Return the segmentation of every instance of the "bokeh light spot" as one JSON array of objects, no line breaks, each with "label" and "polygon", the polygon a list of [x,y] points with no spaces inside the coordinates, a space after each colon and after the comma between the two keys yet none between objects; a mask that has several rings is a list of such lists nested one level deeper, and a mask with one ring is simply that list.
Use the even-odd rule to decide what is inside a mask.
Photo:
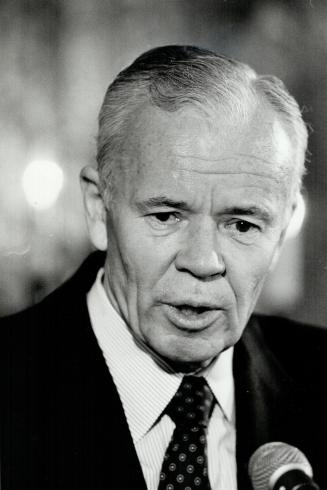
[{"label": "bokeh light spot", "polygon": [[54,204],[58,197],[63,186],[64,178],[63,171],[57,163],[49,160],[34,160],[28,164],[23,174],[22,183],[26,199],[30,206],[40,210],[49,208]]}]

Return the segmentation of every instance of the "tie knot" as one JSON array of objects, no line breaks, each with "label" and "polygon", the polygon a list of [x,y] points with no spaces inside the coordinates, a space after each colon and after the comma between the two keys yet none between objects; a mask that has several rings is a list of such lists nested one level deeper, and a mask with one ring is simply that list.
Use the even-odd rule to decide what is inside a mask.
[{"label": "tie knot", "polygon": [[210,418],[214,397],[204,378],[195,376],[184,376],[182,380],[181,384],[176,393],[168,405],[165,412],[172,418],[176,425],[193,426],[201,426],[206,427]]}]

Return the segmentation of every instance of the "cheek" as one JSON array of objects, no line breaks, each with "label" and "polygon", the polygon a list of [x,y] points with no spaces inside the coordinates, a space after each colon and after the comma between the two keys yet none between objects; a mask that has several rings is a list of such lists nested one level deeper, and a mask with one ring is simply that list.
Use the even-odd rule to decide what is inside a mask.
[{"label": "cheek", "polygon": [[171,262],[173,254],[169,248],[165,246],[161,239],[151,236],[141,223],[135,222],[135,219],[129,220],[127,215],[124,219],[118,222],[115,226],[110,222],[111,232],[108,238],[108,254],[112,256],[113,267],[116,267],[117,258],[123,273],[128,287],[135,286],[139,289],[154,287],[155,283],[164,275]]},{"label": "cheek", "polygon": [[269,271],[272,260],[274,255],[275,247],[271,245],[264,247],[258,247],[245,251],[248,253],[235,253],[229,258],[227,267],[229,280],[237,300],[242,302],[246,301],[250,302],[258,296],[265,279]]}]

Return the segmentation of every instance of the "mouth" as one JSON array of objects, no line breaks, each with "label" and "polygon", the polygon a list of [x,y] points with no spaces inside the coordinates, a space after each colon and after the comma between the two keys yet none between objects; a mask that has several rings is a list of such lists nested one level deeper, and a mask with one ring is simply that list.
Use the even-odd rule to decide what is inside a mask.
[{"label": "mouth", "polygon": [[180,329],[190,331],[196,331],[206,329],[215,322],[221,314],[222,310],[219,308],[207,305],[174,304],[165,304],[164,307],[168,318],[174,325]]}]

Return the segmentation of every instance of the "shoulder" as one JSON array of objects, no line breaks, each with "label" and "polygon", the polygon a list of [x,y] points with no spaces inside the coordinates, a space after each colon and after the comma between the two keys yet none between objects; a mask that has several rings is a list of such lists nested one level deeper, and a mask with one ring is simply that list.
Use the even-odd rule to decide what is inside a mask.
[{"label": "shoulder", "polygon": [[314,381],[323,377],[327,379],[327,328],[316,326],[295,321],[282,317],[259,315],[253,315],[250,321],[247,329],[249,334],[251,330],[253,335],[258,338],[262,349],[277,360],[291,376],[305,382]]},{"label": "shoulder", "polygon": [[54,291],[37,304],[30,307],[22,311],[0,319],[0,329],[7,327],[11,328],[29,324],[36,321],[40,320],[44,321],[45,317],[52,318],[48,315],[55,314],[56,317],[62,313],[66,317],[70,310],[74,310],[75,306],[74,302],[84,298],[95,280],[99,268],[103,266],[104,260],[104,256],[101,252],[96,252],[87,257],[86,259],[77,271],[66,281]]},{"label": "shoulder", "polygon": [[100,264],[91,256],[82,267],[73,277],[38,304],[24,311],[0,320],[0,389],[6,401],[5,411],[10,408],[20,414],[24,414],[30,402],[33,406],[42,399],[49,400],[52,396],[48,389],[51,385],[53,392],[60,392],[61,387],[65,386],[72,390],[75,384],[81,385],[85,379],[91,379],[96,383],[94,373],[102,372],[102,356],[92,329],[88,312],[86,296],[94,281]]},{"label": "shoulder", "polygon": [[261,334],[270,345],[280,351],[283,350],[288,350],[291,346],[293,350],[300,349],[307,351],[312,348],[316,351],[321,351],[326,344],[327,340],[327,328],[309,324],[303,323],[282,317],[261,315],[254,315],[253,318],[254,322],[260,330]]},{"label": "shoulder", "polygon": [[88,313],[86,301],[86,296],[94,281],[99,268],[103,265],[104,257],[102,253],[94,253],[88,257],[75,274],[57,289],[39,303],[23,311],[1,319],[0,324],[0,346],[2,358],[7,358],[14,353],[16,359],[24,359],[34,354],[39,345],[48,345],[52,350],[62,344],[63,338],[67,344],[76,340],[77,333],[88,320]]}]

